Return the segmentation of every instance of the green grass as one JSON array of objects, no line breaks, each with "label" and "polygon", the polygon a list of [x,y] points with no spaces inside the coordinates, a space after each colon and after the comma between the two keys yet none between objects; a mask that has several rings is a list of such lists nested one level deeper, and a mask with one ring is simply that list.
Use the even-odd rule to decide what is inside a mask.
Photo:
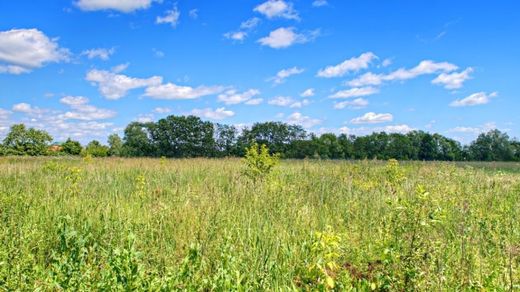
[{"label": "green grass", "polygon": [[265,179],[254,181],[243,175],[243,165],[239,159],[198,159],[182,160],[148,159],[95,159],[88,161],[78,159],[20,158],[0,157],[0,287],[5,290],[196,290],[226,291],[231,290],[395,290],[446,291],[480,289],[504,291],[520,289],[520,173],[470,167],[447,163],[408,163],[402,164],[374,162],[283,161],[273,174]]}]

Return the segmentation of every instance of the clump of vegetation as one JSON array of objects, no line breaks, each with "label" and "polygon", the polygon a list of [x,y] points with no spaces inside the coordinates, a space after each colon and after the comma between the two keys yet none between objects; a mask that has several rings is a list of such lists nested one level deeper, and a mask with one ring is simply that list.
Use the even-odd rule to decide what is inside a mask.
[{"label": "clump of vegetation", "polygon": [[269,150],[265,144],[259,145],[255,143],[251,147],[247,148],[245,156],[243,160],[245,167],[244,174],[253,180],[262,179],[268,176],[279,163],[279,154],[270,154]]}]

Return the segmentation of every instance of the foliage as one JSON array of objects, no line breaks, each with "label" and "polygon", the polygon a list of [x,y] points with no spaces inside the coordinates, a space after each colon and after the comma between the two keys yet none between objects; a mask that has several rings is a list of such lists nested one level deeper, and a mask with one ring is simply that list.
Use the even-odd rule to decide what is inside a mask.
[{"label": "foliage", "polygon": [[62,151],[67,154],[72,155],[79,155],[83,149],[80,143],[80,142],[72,140],[69,138],[61,145],[62,147]]},{"label": "foliage", "polygon": [[109,153],[109,147],[102,145],[99,141],[95,140],[94,140],[90,142],[89,142],[85,148],[84,151],[84,156],[89,155],[93,157],[107,157]]},{"label": "foliage", "polygon": [[270,154],[269,150],[265,144],[259,145],[255,143],[247,149],[243,161],[246,168],[244,171],[245,175],[255,180],[264,178],[271,173],[274,167],[278,165],[279,161],[279,154]]},{"label": "foliage", "polygon": [[24,124],[16,124],[11,126],[10,131],[3,140],[3,144],[5,148],[5,153],[13,155],[28,155],[33,156],[44,155],[48,153],[48,149],[49,144],[52,140],[52,137],[45,131],[32,128],[27,129]]},{"label": "foliage", "polygon": [[123,153],[123,142],[119,135],[116,134],[112,134],[108,136],[109,151],[108,152],[109,157],[110,156],[121,156]]}]

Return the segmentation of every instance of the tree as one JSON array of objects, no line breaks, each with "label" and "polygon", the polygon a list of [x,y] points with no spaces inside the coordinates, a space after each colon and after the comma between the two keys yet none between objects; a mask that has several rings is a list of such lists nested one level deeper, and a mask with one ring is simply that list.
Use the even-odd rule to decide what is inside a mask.
[{"label": "tree", "polygon": [[214,126],[215,151],[218,157],[224,157],[234,155],[236,152],[237,137],[238,133],[236,127],[228,125],[220,124],[216,123]]},{"label": "tree", "polygon": [[214,128],[212,123],[202,121],[199,117],[193,116],[174,116],[172,115],[158,121],[151,130],[151,136],[159,156],[174,157],[187,157],[212,156],[214,152],[214,147],[215,143],[214,136]]},{"label": "tree", "polygon": [[124,140],[122,152],[123,156],[139,157],[146,156],[156,156],[156,149],[154,144],[152,140],[151,133],[155,125],[154,123],[148,123],[132,122],[125,128],[124,133]]},{"label": "tree", "polygon": [[21,155],[29,155],[34,156],[41,155],[45,155],[48,153],[48,149],[49,143],[53,140],[51,136],[45,131],[32,128],[27,129],[24,124],[16,124],[12,126],[9,133],[8,133],[3,142],[5,147],[8,154]]},{"label": "tree", "polygon": [[90,142],[89,142],[86,147],[84,152],[86,153],[84,154],[90,155],[94,157],[108,157],[109,147],[102,145],[99,141],[95,140],[94,140]]},{"label": "tree", "polygon": [[266,122],[262,123],[255,123],[251,129],[245,129],[242,134],[241,139],[243,144],[250,145],[256,142],[258,144],[265,144],[272,153],[279,153],[283,154],[287,152],[289,146],[293,141],[305,139],[307,135],[305,131],[301,126],[295,125],[290,125],[280,122]]},{"label": "tree", "polygon": [[514,156],[513,149],[509,140],[509,136],[496,129],[488,132],[480,134],[475,141],[472,142],[469,147],[469,154],[471,159],[483,161],[507,161],[512,160]]},{"label": "tree", "polygon": [[62,151],[67,154],[72,155],[79,155],[83,149],[80,143],[80,142],[72,140],[69,138],[68,138],[65,143],[62,144]]},{"label": "tree", "polygon": [[123,151],[123,142],[119,135],[117,134],[112,134],[108,136],[109,152],[108,151],[109,156],[121,156]]}]

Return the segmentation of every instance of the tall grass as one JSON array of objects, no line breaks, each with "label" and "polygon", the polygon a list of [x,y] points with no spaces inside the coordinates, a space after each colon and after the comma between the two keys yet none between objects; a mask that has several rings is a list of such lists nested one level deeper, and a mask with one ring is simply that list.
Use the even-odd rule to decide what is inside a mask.
[{"label": "tall grass", "polygon": [[243,175],[243,164],[237,159],[191,159],[187,160],[131,159],[57,159],[0,157],[0,286],[5,290],[214,290],[218,291],[237,290],[399,290],[444,291],[477,289],[500,290],[520,290],[520,173],[491,171],[445,163],[435,163],[284,161],[267,180],[253,180]]}]

